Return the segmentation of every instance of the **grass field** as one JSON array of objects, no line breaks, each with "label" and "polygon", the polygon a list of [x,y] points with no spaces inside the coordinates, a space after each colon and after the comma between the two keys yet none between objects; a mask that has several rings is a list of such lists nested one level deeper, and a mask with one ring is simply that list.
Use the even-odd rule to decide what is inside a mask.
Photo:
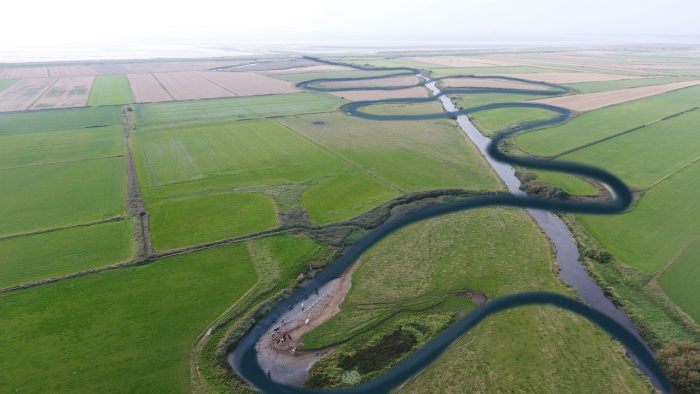
[{"label": "grass field", "polygon": [[542,120],[550,119],[558,115],[550,110],[539,108],[500,108],[491,110],[478,112],[470,115],[469,116],[475,126],[486,136],[492,136],[500,131],[517,126],[524,123]]},{"label": "grass field", "polygon": [[96,77],[88,102],[88,105],[93,107],[97,106],[110,105],[129,104],[134,102],[129,84],[125,75],[105,75]]},{"label": "grass field", "polygon": [[34,231],[54,227],[82,223],[123,215],[126,190],[126,172],[123,158],[117,157],[47,165],[34,166],[11,169],[0,170],[0,177],[3,187],[0,191],[0,215],[3,219],[0,223],[0,235],[4,235]]},{"label": "grass field", "polygon": [[0,169],[26,166],[115,156],[124,154],[124,144],[122,140],[122,131],[120,126],[101,127],[45,132],[12,134],[0,135]]},{"label": "grass field", "polygon": [[335,111],[344,101],[332,95],[321,93],[297,93],[291,94],[262,96],[240,97],[221,99],[202,100],[146,104],[139,104],[135,106],[138,126],[169,125],[183,125],[220,122],[277,116]]},{"label": "grass field", "polygon": [[667,76],[662,77],[652,77],[633,79],[612,81],[590,82],[572,84],[568,84],[565,86],[575,89],[580,93],[586,93],[610,90],[629,88],[635,87],[669,83],[687,79],[686,78]]},{"label": "grass field", "polygon": [[700,323],[700,304],[697,302],[700,297],[700,264],[697,263],[700,261],[700,233],[698,237],[681,250],[681,254],[676,257],[668,269],[660,277],[660,283],[669,297],[697,322]]},{"label": "grass field", "polygon": [[0,391],[53,392],[61,391],[76,392],[191,392],[189,362],[193,341],[220,314],[256,282],[256,274],[244,243],[171,258],[147,265],[111,271],[14,293],[0,295],[0,315],[4,316],[0,329]]},{"label": "grass field", "polygon": [[0,288],[21,284],[45,278],[54,277],[120,262],[128,260],[133,253],[132,223],[129,219],[83,227],[79,227],[41,234],[0,240]]},{"label": "grass field", "polygon": [[393,185],[405,191],[412,191],[439,188],[461,188],[496,190],[501,187],[495,176],[474,146],[466,139],[452,121],[447,120],[408,122],[380,122],[364,120],[339,114],[320,114],[286,118],[279,120],[319,144],[348,159]]},{"label": "grass field", "polygon": [[121,124],[121,108],[117,107],[102,107],[98,108],[84,108],[38,111],[0,114],[0,135],[33,132],[62,130]]},{"label": "grass field", "polygon": [[700,106],[700,87],[692,87],[663,94],[608,107],[582,114],[564,124],[559,126],[520,135],[514,140],[521,148],[531,153],[548,156],[557,154],[613,135],[681,112],[695,107]]},{"label": "grass field", "polygon": [[434,76],[457,75],[492,75],[509,74],[532,73],[552,72],[554,70],[550,69],[532,66],[507,66],[485,67],[448,68],[441,68],[439,66],[431,69]]},{"label": "grass field", "polygon": [[14,80],[0,80],[0,91],[1,91],[7,88],[12,85],[17,81]]},{"label": "grass field", "polygon": [[512,93],[474,93],[472,94],[466,94],[450,95],[459,107],[466,109],[473,108],[492,103],[511,102],[519,102],[548,97],[547,95],[516,94]]},{"label": "grass field", "polygon": [[[373,248],[364,256],[353,276],[353,284],[341,307],[341,312],[326,323],[304,337],[305,347],[319,347],[351,339],[341,350],[350,355],[379,332],[388,332],[391,327],[428,326],[438,313],[454,318],[474,309],[474,305],[468,298],[457,296],[459,291],[477,291],[493,298],[519,291],[542,290],[568,293],[557,276],[548,243],[532,219],[521,210],[499,208],[478,210],[455,214],[413,225],[394,234]],[[556,392],[567,387],[594,387],[615,379],[633,392],[645,391],[645,384],[637,377],[634,369],[614,347],[608,337],[583,319],[558,310],[530,308],[506,313],[492,318],[459,342],[463,345],[452,349],[424,373],[415,378],[408,388],[420,392],[456,392],[485,385],[503,390],[517,378],[518,387],[527,387],[533,392]],[[465,359],[489,360],[465,368]],[[322,363],[316,370],[333,370]],[[498,246],[508,244],[507,250]]]},{"label": "grass field", "polygon": [[597,193],[597,189],[590,183],[579,177],[562,173],[547,171],[531,171],[537,175],[538,180],[557,186],[568,193],[574,195],[593,195]]},{"label": "grass field", "polygon": [[431,114],[444,112],[442,105],[437,101],[431,101],[433,102],[421,103],[397,104],[387,104],[373,105],[362,108],[362,112],[379,115],[400,115]]},{"label": "grass field", "polygon": [[183,199],[166,200],[148,207],[151,215],[150,225],[152,230],[153,244],[157,250],[162,250],[193,245],[237,236],[272,228],[278,225],[274,203],[270,197],[262,194],[252,193],[228,193],[226,194],[212,194]]}]

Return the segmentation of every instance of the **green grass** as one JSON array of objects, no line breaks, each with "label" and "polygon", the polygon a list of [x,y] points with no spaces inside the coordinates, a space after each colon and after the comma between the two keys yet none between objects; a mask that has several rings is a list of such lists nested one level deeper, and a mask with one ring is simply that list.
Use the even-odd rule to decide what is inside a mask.
[{"label": "green grass", "polygon": [[[319,347],[352,338],[346,347],[356,349],[377,332],[383,332],[400,322],[412,321],[424,325],[440,312],[455,318],[473,309],[475,305],[455,292],[467,290],[484,292],[490,299],[519,291],[544,290],[570,294],[556,274],[549,244],[535,223],[524,211],[500,208],[469,211],[423,222],[401,230],[384,240],[365,254],[354,273],[352,286],[342,305],[340,313],[304,337],[305,347]],[[615,380],[635,391],[644,391],[645,385],[621,352],[615,350],[607,335],[579,317],[556,309],[531,308],[504,313],[491,318],[460,340],[461,346],[452,349],[409,384],[409,391],[434,392],[471,390],[479,384],[487,384],[496,391],[507,391],[507,387],[527,387],[528,391],[560,392],[566,387],[593,387]],[[542,373],[547,373],[548,379],[542,379]],[[489,361],[476,363],[473,359]]]},{"label": "green grass", "polygon": [[500,131],[517,126],[524,123],[543,120],[550,119],[557,115],[555,112],[546,109],[538,108],[499,108],[470,114],[470,118],[476,127],[486,136],[492,136]]},{"label": "green grass", "polygon": [[0,135],[44,131],[52,131],[121,124],[121,108],[117,107],[102,107],[98,108],[86,108],[34,111],[0,114]]},{"label": "green grass", "polygon": [[202,123],[209,123],[278,116],[335,111],[344,101],[332,95],[321,93],[298,93],[294,94],[242,97],[220,99],[185,101],[135,105],[138,126],[167,125],[176,125],[181,126]]},{"label": "green grass", "polygon": [[693,213],[700,211],[700,199],[696,198],[700,190],[700,163],[696,163],[654,187],[645,193],[632,211],[621,215],[609,216],[576,216],[579,220],[604,248],[608,250],[624,262],[644,272],[650,273],[655,272],[689,244],[700,236],[700,222]]},{"label": "green grass", "polygon": [[569,84],[565,85],[576,90],[580,93],[586,93],[620,89],[669,83],[688,79],[686,78],[668,76],[664,76],[662,77],[651,77],[613,81],[591,82]]},{"label": "green grass", "polygon": [[475,93],[471,94],[450,95],[455,98],[455,100],[458,106],[465,109],[477,107],[492,103],[513,102],[520,102],[534,99],[538,99],[548,97],[548,95],[515,94],[515,93]]},{"label": "green grass", "polygon": [[442,120],[411,122],[382,122],[370,121],[338,114],[320,114],[286,118],[280,121],[316,142],[330,149],[405,191],[412,191],[441,188],[463,188],[496,190],[501,187],[496,178],[478,151],[466,138],[451,120]]},{"label": "green grass", "polygon": [[695,107],[700,106],[700,87],[691,87],[651,97],[620,104],[581,114],[564,124],[559,126],[523,134],[515,138],[516,143],[523,149],[531,153],[548,156],[554,155],[580,146],[660,119]]},{"label": "green grass", "polygon": [[229,238],[272,228],[278,224],[274,204],[270,197],[262,194],[252,193],[227,193],[221,194],[207,195],[183,199],[167,200],[147,207],[151,216],[150,223],[154,247],[159,250],[169,249],[193,245]]},{"label": "green grass", "polygon": [[562,156],[562,160],[574,161],[602,167],[620,177],[631,186],[637,188],[644,188],[650,186],[664,177],[680,169],[693,160],[700,158],[700,137],[697,126],[700,122],[700,110],[695,110],[654,124]]},{"label": "green grass", "polygon": [[303,202],[307,208],[309,217],[316,223],[326,223],[349,219],[402,194],[395,189],[367,174],[358,170],[321,181],[317,184],[305,190],[303,194]]},{"label": "green grass", "polygon": [[597,193],[597,189],[590,183],[579,177],[562,173],[550,171],[531,171],[536,174],[538,179],[542,181],[558,187],[570,194],[575,195],[593,195]]},{"label": "green grass", "polygon": [[255,284],[256,274],[244,243],[229,246],[171,258],[143,266],[115,270],[17,292],[0,295],[0,313],[3,322],[0,326],[0,392],[191,392],[189,363],[192,345],[199,334],[205,331],[211,322]]},{"label": "green grass", "polygon": [[123,214],[126,191],[126,172],[123,158],[119,157],[65,163],[0,170],[0,208],[0,235],[28,232],[48,228],[88,222],[111,217]]},{"label": "green grass", "polygon": [[128,260],[133,253],[132,223],[129,219],[83,227],[79,227],[41,234],[0,240],[0,288],[11,286],[47,278],[54,277],[99,267]]},{"label": "green grass", "polygon": [[15,80],[0,80],[0,91],[1,91],[11,86],[16,82],[18,82]]},{"label": "green grass", "polygon": [[419,114],[432,114],[445,112],[442,106],[439,102],[435,101],[434,102],[418,103],[388,104],[373,105],[362,108],[362,112],[378,115],[404,115],[408,114],[412,115]]},{"label": "green grass", "polygon": [[368,65],[376,67],[408,67],[420,69],[427,69],[443,67],[445,66],[438,66],[431,64],[417,61],[406,58],[361,58],[357,59],[344,59],[340,60],[363,66]]},{"label": "green grass", "polygon": [[660,276],[660,282],[664,290],[672,300],[694,319],[696,323],[700,323],[700,305],[697,300],[700,299],[700,263],[700,238],[698,238],[683,250],[679,257],[675,259],[668,269]]},{"label": "green grass", "polygon": [[456,68],[442,68],[438,67],[432,68],[433,76],[458,75],[487,75],[532,73],[552,72],[552,69],[532,66],[497,66],[493,67],[478,67]]},{"label": "green grass", "polygon": [[88,105],[91,106],[116,105],[133,103],[134,101],[128,81],[125,75],[107,75],[103,76],[97,76],[88,101]]},{"label": "green grass", "polygon": [[122,140],[122,131],[121,126],[88,128],[72,130],[64,130],[49,132],[28,133],[0,135],[0,169],[33,165],[115,156],[124,154],[124,144]]}]

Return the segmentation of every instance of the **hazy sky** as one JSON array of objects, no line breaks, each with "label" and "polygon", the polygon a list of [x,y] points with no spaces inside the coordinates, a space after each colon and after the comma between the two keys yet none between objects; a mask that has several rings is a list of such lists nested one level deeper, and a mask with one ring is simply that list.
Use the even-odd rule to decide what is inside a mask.
[{"label": "hazy sky", "polygon": [[[527,1],[459,0],[428,1],[422,0],[357,0],[345,1],[321,0],[228,0],[224,1],[126,0],[104,2],[93,0],[5,0],[2,7],[3,17],[0,26],[0,51],[32,50],[67,45],[91,45],[109,42],[206,42],[235,45],[242,42],[267,41],[337,41],[382,39],[386,42],[440,41],[448,37],[464,39],[498,34],[498,38],[518,39],[531,35],[566,40],[569,35],[592,34],[619,38],[637,35],[700,35],[700,0],[670,0],[656,1],[634,0],[531,0]],[[430,9],[428,4],[440,4],[440,9]],[[441,29],[438,34],[433,31],[437,26]]]}]

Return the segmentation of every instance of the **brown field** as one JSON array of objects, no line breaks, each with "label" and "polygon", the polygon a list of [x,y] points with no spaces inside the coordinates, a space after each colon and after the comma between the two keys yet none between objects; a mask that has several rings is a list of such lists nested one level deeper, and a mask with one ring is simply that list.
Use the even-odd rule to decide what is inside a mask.
[{"label": "brown field", "polygon": [[333,65],[327,65],[319,65],[296,67],[291,68],[276,70],[271,70],[265,73],[270,74],[286,74],[303,73],[320,72],[343,71],[349,71],[354,69],[349,67]]},{"label": "brown field", "polygon": [[411,60],[448,67],[468,68],[469,67],[485,67],[508,66],[519,65],[513,62],[498,60],[486,59],[477,57],[455,56],[430,56],[428,57],[417,57],[411,58]]},{"label": "brown field", "polygon": [[198,72],[197,74],[208,81],[228,91],[230,95],[245,96],[271,94],[275,94],[294,93],[300,91],[290,82],[273,78],[259,74],[247,72],[218,72],[211,71],[207,72]]},{"label": "brown field", "polygon": [[186,100],[228,97],[234,96],[234,94],[204,78],[200,75],[194,72],[174,72],[170,73],[156,73],[152,75],[159,81],[171,96],[176,100]]},{"label": "brown field", "polygon": [[588,111],[608,106],[651,96],[691,86],[700,84],[700,80],[695,80],[648,86],[582,94],[540,99],[530,101],[554,105],[570,109],[581,112]]},{"label": "brown field", "polygon": [[48,67],[48,72],[51,77],[69,77],[90,76],[94,76],[98,74],[92,67],[84,65],[68,65],[66,66],[54,66]]},{"label": "brown field", "polygon": [[48,78],[49,74],[46,67],[2,67],[0,70],[0,79],[17,79],[40,78]]},{"label": "brown field", "polygon": [[427,89],[423,87],[414,87],[410,88],[397,90],[372,90],[350,91],[329,92],[338,97],[344,98],[351,101],[380,100],[394,98],[406,98],[429,97],[430,95]]},{"label": "brown field", "polygon": [[404,77],[386,78],[355,81],[342,81],[322,84],[324,87],[333,88],[360,87],[383,87],[402,86],[415,84],[421,81],[417,76],[406,76]]},{"label": "brown field", "polygon": [[541,90],[546,90],[549,88],[537,85],[521,82],[492,79],[464,78],[466,79],[446,79],[442,80],[442,84],[447,87],[476,87],[497,88],[518,89]]},{"label": "brown field", "polygon": [[94,64],[90,66],[100,75],[121,74],[136,74],[147,73],[170,72],[197,71],[248,63],[251,61],[235,60],[212,60],[210,61],[166,61],[144,62],[108,63]]},{"label": "brown field", "polygon": [[563,84],[570,83],[595,82],[602,81],[609,81],[642,78],[641,76],[610,74],[587,72],[553,72],[549,73],[538,73],[516,74],[503,74],[503,76],[526,79],[529,80],[553,83],[559,83]]},{"label": "brown field", "polygon": [[[249,71],[267,71],[278,70],[282,71],[285,70],[298,69],[302,67],[322,65],[317,62],[307,59],[298,59],[272,60],[263,60],[254,64],[239,66],[226,71],[240,71],[244,72]],[[253,61],[247,61],[246,63],[255,62]]]},{"label": "brown field", "polygon": [[94,76],[84,76],[80,77],[72,77],[58,78],[50,88],[32,105],[30,109],[40,109],[63,108],[86,106],[90,91],[94,82]]},{"label": "brown field", "polygon": [[129,74],[127,75],[134,98],[136,102],[153,102],[172,101],[173,97],[165,90],[152,74]]},{"label": "brown field", "polygon": [[26,110],[34,104],[54,82],[54,79],[46,78],[33,78],[18,81],[0,93],[0,112],[17,111],[22,111]]}]

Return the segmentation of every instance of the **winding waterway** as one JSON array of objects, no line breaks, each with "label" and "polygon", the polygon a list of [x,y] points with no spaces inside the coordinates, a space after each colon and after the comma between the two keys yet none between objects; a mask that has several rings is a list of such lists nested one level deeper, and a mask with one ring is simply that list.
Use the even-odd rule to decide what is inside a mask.
[{"label": "winding waterway", "polygon": [[[259,363],[256,346],[261,339],[286,313],[314,295],[315,291],[340,276],[367,250],[384,238],[403,227],[422,220],[463,210],[493,206],[507,206],[527,209],[556,246],[557,258],[561,266],[561,277],[576,289],[587,305],[555,293],[535,292],[514,294],[492,300],[455,323],[420,349],[407,357],[388,372],[359,386],[336,391],[347,393],[389,392],[434,361],[456,340],[489,316],[505,310],[530,305],[552,305],[578,314],[590,320],[622,343],[637,366],[661,391],[670,392],[670,386],[653,354],[625,313],[614,306],[590,277],[579,261],[578,250],[571,234],[565,224],[551,212],[602,214],[613,214],[622,212],[630,206],[632,199],[631,190],[618,178],[602,169],[570,162],[553,161],[529,157],[510,156],[499,150],[499,143],[517,134],[566,121],[573,115],[566,109],[543,104],[525,103],[496,103],[468,109],[458,110],[445,93],[486,92],[501,92],[521,94],[561,94],[568,90],[558,85],[524,81],[549,88],[549,91],[493,88],[453,88],[440,91],[432,80],[421,83],[433,91],[434,97],[417,99],[392,99],[377,101],[354,102],[345,106],[348,115],[381,121],[456,118],[461,128],[478,147],[511,193],[489,194],[431,206],[391,220],[381,225],[359,240],[306,286],[297,290],[265,316],[238,343],[236,349],[228,358],[231,365],[239,375],[259,390],[278,393],[299,393],[318,392],[277,383],[269,377]],[[564,201],[527,196],[519,188],[521,182],[515,177],[512,165],[582,175],[598,180],[610,189],[613,198],[609,201]],[[532,107],[548,109],[558,114],[553,118],[521,125],[498,134],[492,139],[485,138],[469,121],[466,115],[490,109]],[[363,112],[362,108],[378,104],[429,102],[439,100],[447,112],[419,115],[375,115]],[[297,86],[310,90],[324,91],[337,89],[318,86],[319,83],[346,80],[377,79],[365,78],[319,79],[301,82]],[[398,71],[394,75],[416,75],[420,70],[399,67],[380,69],[387,71]],[[458,78],[484,78],[480,76],[458,76]],[[343,90],[368,90],[364,88],[343,88]],[[313,59],[323,63],[349,65]],[[519,79],[498,77],[506,80],[523,81]],[[391,90],[395,87],[374,89]]]}]

